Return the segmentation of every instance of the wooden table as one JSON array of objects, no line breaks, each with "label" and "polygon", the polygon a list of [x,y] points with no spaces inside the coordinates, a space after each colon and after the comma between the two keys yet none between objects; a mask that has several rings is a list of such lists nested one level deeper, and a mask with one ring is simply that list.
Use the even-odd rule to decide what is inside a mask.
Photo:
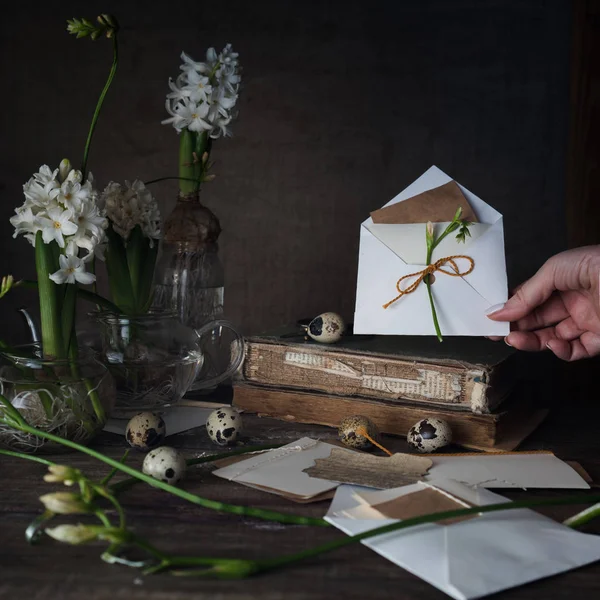
[{"label": "wooden table", "polygon": [[[350,546],[309,562],[241,581],[210,581],[165,575],[143,576],[130,568],[105,564],[98,558],[105,545],[68,546],[45,537],[40,545],[33,547],[24,542],[24,529],[42,511],[38,496],[56,488],[42,481],[44,466],[24,460],[1,457],[0,528],[0,599],[137,600],[172,600],[185,598],[286,600],[347,598],[443,600],[446,595],[360,545]],[[343,534],[336,529],[280,525],[208,511],[142,484],[122,495],[129,522],[137,532],[165,550],[185,554],[238,557],[273,557],[336,539]],[[552,449],[561,458],[579,460],[596,481],[600,481],[600,411],[596,402],[587,412],[578,414],[570,410],[553,412],[544,425],[523,445],[523,449]],[[314,516],[323,516],[329,503],[297,505],[272,495],[214,477],[209,466],[192,469],[183,487],[202,496],[222,501]],[[600,598],[600,562],[593,565],[495,595],[498,600]],[[334,430],[323,427],[294,425],[248,415],[245,419],[247,440],[251,444],[289,442],[304,435],[330,440],[336,436]],[[215,451],[202,428],[169,438],[169,444],[184,449],[188,458],[204,451]],[[99,479],[108,471],[103,465],[81,454],[48,457],[78,467]],[[113,434],[103,434],[94,447],[112,457],[121,457],[126,441]],[[514,500],[567,493],[536,490],[503,492]],[[576,510],[571,507],[559,507],[543,511],[554,518],[564,519]],[[400,450],[406,449],[404,440],[387,438],[390,447]],[[134,466],[141,467],[143,455],[135,453],[129,461]],[[585,531],[600,534],[600,522],[586,526]]]}]

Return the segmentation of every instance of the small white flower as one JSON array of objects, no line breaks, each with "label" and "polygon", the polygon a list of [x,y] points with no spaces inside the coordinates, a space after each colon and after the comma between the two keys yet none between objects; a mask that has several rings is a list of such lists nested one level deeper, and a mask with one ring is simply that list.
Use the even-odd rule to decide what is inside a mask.
[{"label": "small white flower", "polygon": [[141,181],[136,180],[132,183],[126,180],[124,186],[114,182],[110,182],[105,189],[100,201],[105,207],[106,214],[112,225],[114,231],[127,241],[132,230],[139,225],[144,236],[150,239],[151,248],[154,240],[160,238],[161,219],[158,204],[150,192]]},{"label": "small white flower", "polygon": [[52,199],[63,204],[65,208],[75,211],[90,197],[91,191],[91,186],[89,182],[83,185],[76,180],[78,178],[70,179],[72,173],[76,173],[75,171],[71,171],[65,182],[59,187],[61,188],[53,189],[49,194]]},{"label": "small white flower", "polygon": [[75,235],[79,237],[85,236],[89,231],[92,235],[99,236],[101,231],[108,226],[107,219],[101,215],[96,204],[88,199],[82,201],[74,216],[74,221],[77,225],[78,229]]},{"label": "small white flower", "polygon": [[185,90],[189,95],[190,100],[195,103],[206,102],[212,92],[212,87],[209,78],[195,71],[190,71],[188,74],[188,83]]},{"label": "small white flower", "polygon": [[35,222],[35,216],[32,211],[31,207],[24,205],[15,210],[15,215],[10,218],[10,222],[15,228],[15,232],[13,236],[15,238],[22,233],[36,234],[39,229],[39,225]]},{"label": "small white flower", "polygon": [[58,168],[53,171],[46,165],[42,165],[39,170],[39,172],[35,173],[33,177],[42,187],[49,183],[54,181],[58,173]]},{"label": "small white flower", "polygon": [[60,248],[64,248],[65,244],[64,236],[74,235],[77,231],[77,225],[71,221],[73,214],[71,210],[64,210],[59,207],[52,207],[47,212],[48,217],[37,217],[37,221],[42,231],[42,236],[44,243],[49,243],[55,239]]},{"label": "small white flower", "polygon": [[96,279],[95,275],[85,271],[85,265],[84,261],[76,256],[67,256],[60,254],[59,259],[60,270],[50,275],[50,279],[59,285],[65,283],[72,284],[78,282],[84,285],[88,285],[94,282]]}]

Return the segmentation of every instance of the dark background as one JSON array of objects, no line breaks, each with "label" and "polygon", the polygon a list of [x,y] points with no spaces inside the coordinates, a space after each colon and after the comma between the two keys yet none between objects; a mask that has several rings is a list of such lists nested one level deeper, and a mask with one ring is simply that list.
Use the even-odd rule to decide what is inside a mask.
[{"label": "dark background", "polygon": [[[0,166],[0,215],[1,271],[19,278],[34,275],[33,249],[22,239],[13,241],[9,216],[23,200],[21,186],[43,162],[56,167],[63,156],[79,163],[93,108],[110,66],[111,48],[107,40],[77,40],[65,32],[66,18],[112,12],[122,22],[120,68],[99,123],[89,163],[101,190],[109,181],[176,175],[178,138],[171,126],[161,126],[168,77],[178,75],[182,49],[200,61],[207,47],[232,43],[243,65],[243,86],[233,138],[214,143],[216,181],[206,185],[201,197],[222,221],[221,249],[226,273],[225,314],[249,333],[333,309],[352,319],[360,222],[434,164],[504,213],[509,279],[513,286],[532,274],[550,255],[566,247],[565,192],[569,104],[569,64],[572,6],[567,0],[316,1],[234,0],[219,3],[182,0],[170,3],[96,2],[13,3],[2,11],[0,57],[1,107]],[[24,333],[21,321],[9,318],[20,304],[36,305],[33,297],[22,291],[1,301],[6,339]],[[165,213],[176,201],[177,182],[165,182],[153,187]]]}]

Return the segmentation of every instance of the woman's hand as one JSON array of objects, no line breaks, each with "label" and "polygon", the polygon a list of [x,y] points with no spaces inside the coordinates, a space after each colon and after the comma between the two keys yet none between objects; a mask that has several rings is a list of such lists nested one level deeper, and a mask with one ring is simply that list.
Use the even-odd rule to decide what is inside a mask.
[{"label": "woman's hand", "polygon": [[588,246],[563,252],[550,258],[533,277],[521,284],[504,306],[489,314],[489,318],[496,321],[511,321],[511,331],[504,341],[511,346],[524,351],[539,351],[548,348],[561,359],[569,361],[600,355],[600,246]]}]

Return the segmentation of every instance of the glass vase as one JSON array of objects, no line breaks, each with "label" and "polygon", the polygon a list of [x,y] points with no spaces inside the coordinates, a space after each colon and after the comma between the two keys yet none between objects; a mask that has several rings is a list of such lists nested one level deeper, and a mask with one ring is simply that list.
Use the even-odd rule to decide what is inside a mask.
[{"label": "glass vase", "polygon": [[[81,444],[87,444],[102,430],[113,408],[116,396],[114,383],[105,366],[90,353],[82,350],[76,358],[60,360],[45,360],[39,346],[33,345],[2,353],[3,364],[0,368],[0,392],[20,413],[30,426]],[[28,453],[69,451],[63,445],[21,432],[0,423],[0,447]]]},{"label": "glass vase", "polygon": [[[153,306],[158,309],[173,311],[184,324],[193,329],[204,326],[207,322],[222,319],[224,302],[224,271],[220,260],[217,240],[221,230],[220,223],[212,211],[200,202],[199,191],[184,195],[180,193],[176,206],[165,222],[163,243],[156,271]],[[224,369],[229,359],[229,347],[232,341],[228,330],[216,326],[206,338],[203,345],[204,363],[200,378],[190,386],[190,390],[207,389],[201,379],[214,377]]]},{"label": "glass vase", "polygon": [[[143,410],[160,412],[178,402],[194,382],[201,386],[212,386],[229,377],[242,364],[244,348],[241,336],[229,322],[222,320],[212,321],[197,330],[188,327],[181,323],[174,313],[154,310],[143,316],[127,316],[107,312],[93,313],[94,318],[100,326],[100,355],[115,380],[117,391],[117,399],[113,415],[118,418],[128,418]],[[211,377],[201,375],[205,358],[203,345],[207,338],[216,327],[232,331],[235,341],[231,346],[228,364],[222,371]]]}]

